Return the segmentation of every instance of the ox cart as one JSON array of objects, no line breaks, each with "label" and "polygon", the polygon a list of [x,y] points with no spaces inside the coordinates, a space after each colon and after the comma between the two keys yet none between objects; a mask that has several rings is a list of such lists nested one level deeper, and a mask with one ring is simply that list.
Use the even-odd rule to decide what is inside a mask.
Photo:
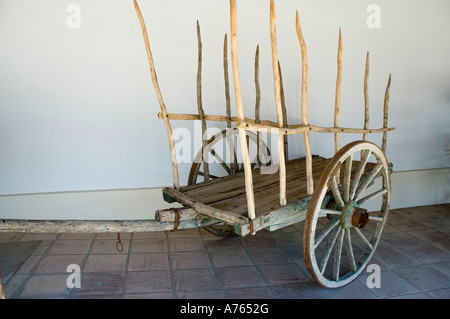
[{"label": "ox cart", "polygon": [[[297,12],[295,24],[301,55],[301,118],[298,124],[287,124],[282,78],[277,49],[274,1],[270,0],[270,32],[276,115],[276,121],[260,119],[259,45],[255,55],[255,88],[256,92],[255,119],[245,118],[241,92],[238,59],[236,15],[236,0],[230,0],[230,23],[231,63],[237,116],[231,116],[228,70],[228,41],[225,33],[223,57],[226,105],[226,116],[204,114],[201,96],[202,45],[199,25],[197,21],[198,55],[197,92],[197,114],[176,114],[167,112],[158,83],[145,23],[138,5],[134,0],[135,9],[142,29],[152,80],[160,107],[158,117],[164,121],[169,143],[172,164],[173,186],[162,189],[164,201],[180,203],[181,207],[157,210],[153,220],[107,221],[35,221],[8,220],[3,222],[0,231],[66,232],[170,231],[202,227],[220,236],[248,236],[264,229],[273,231],[304,220],[303,248],[304,258],[309,274],[319,285],[329,288],[341,287],[352,281],[365,269],[376,249],[387,220],[391,193],[390,175],[393,168],[385,157],[387,133],[394,129],[388,127],[388,107],[391,76],[389,77],[384,95],[383,127],[378,129],[369,128],[368,78],[369,70],[369,56],[367,52],[364,80],[364,117],[363,128],[346,128],[339,125],[342,66],[342,37],[339,29],[334,117],[334,126],[330,127],[312,125],[308,122],[307,99],[308,67],[306,47]],[[201,148],[193,161],[187,183],[183,185],[179,181],[176,147],[170,122],[177,121],[200,121],[202,129]],[[333,133],[335,148],[333,157],[327,158],[311,153],[310,133]],[[299,133],[303,138],[305,156],[289,160],[287,136]],[[209,138],[206,133],[208,123],[225,122],[227,128]],[[363,134],[361,139],[340,147],[340,135],[347,133]],[[367,140],[370,133],[382,133],[381,147]],[[271,152],[262,134],[275,136],[276,149]],[[369,212],[365,207],[369,204],[376,209]],[[272,154],[277,154],[277,163],[272,159]]]}]

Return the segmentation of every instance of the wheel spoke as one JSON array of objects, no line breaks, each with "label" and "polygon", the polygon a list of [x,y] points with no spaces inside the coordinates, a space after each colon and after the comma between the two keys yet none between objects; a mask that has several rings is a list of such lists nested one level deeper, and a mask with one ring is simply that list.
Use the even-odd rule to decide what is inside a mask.
[{"label": "wheel spoke", "polygon": [[[209,174],[209,178],[210,178],[214,179],[219,178],[219,177],[215,175]],[[199,176],[205,176],[204,172],[200,171],[198,173]]]},{"label": "wheel spoke", "polygon": [[382,164],[377,164],[369,173],[364,179],[357,189],[354,195],[353,200],[357,200],[362,193],[373,180],[378,173],[382,167]]},{"label": "wheel spoke", "polygon": [[315,239],[314,249],[316,248],[329,233],[335,227],[339,224],[339,219],[337,218],[332,218],[332,219],[321,231],[317,236]]},{"label": "wheel spoke", "polygon": [[333,176],[331,184],[331,188],[333,193],[334,198],[336,202],[340,207],[344,207],[345,205],[340,194],[336,180],[336,176]]},{"label": "wheel spoke", "polygon": [[346,233],[345,240],[346,251],[348,259],[353,271],[356,271],[357,269],[352,246],[351,239],[350,229],[346,229]]},{"label": "wheel spoke", "polygon": [[364,235],[358,228],[354,227],[351,229],[354,229],[356,232],[358,236],[362,241],[366,247],[370,250],[374,249],[373,248],[373,246],[367,239]]},{"label": "wheel spoke", "polygon": [[350,198],[352,199],[354,198],[354,194],[358,186],[365,167],[371,154],[371,151],[364,151],[361,156],[361,160],[357,169],[353,177],[353,180],[351,184],[350,191]]},{"label": "wheel spoke", "polygon": [[339,275],[341,256],[342,252],[343,240],[345,233],[345,232],[342,228],[341,230],[338,238],[337,245],[334,255],[333,272],[333,279],[336,281],[340,280],[339,279]]},{"label": "wheel spoke", "polygon": [[381,222],[385,219],[383,217],[379,216],[373,216],[369,215],[369,220],[378,221],[376,222]]},{"label": "wheel spoke", "polygon": [[226,164],[223,160],[215,151],[216,150],[211,149],[211,153],[217,160],[229,175],[231,175],[231,170]]},{"label": "wheel spoke", "polygon": [[319,217],[325,217],[327,215],[340,215],[341,213],[341,211],[330,209],[320,209]]},{"label": "wheel spoke", "polygon": [[230,157],[231,155],[230,161],[231,171],[231,175],[234,175],[239,169],[237,162],[236,154],[235,150],[235,146],[234,135],[227,134],[227,139],[229,147]]},{"label": "wheel spoke", "polygon": [[357,199],[357,204],[360,206],[366,203],[379,196],[387,193],[387,189],[381,189],[362,198],[358,200]]},{"label": "wheel spoke", "polygon": [[327,264],[332,250],[336,242],[337,238],[340,233],[342,229],[343,228],[338,227],[334,232],[328,242],[320,263],[319,268],[321,273],[323,274],[325,270],[325,268]]},{"label": "wheel spoke", "polygon": [[353,157],[352,153],[350,157],[346,159],[344,166],[344,170],[343,175],[344,173],[343,181],[343,185],[342,189],[343,197],[344,202],[348,202],[349,200],[350,185],[351,179],[351,173]]}]

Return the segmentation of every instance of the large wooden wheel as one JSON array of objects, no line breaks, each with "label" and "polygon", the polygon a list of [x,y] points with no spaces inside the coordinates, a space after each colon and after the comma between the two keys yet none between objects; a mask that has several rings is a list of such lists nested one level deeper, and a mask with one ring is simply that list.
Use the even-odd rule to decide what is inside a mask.
[{"label": "large wooden wheel", "polygon": [[[222,131],[213,136],[208,140],[204,149],[198,152],[191,167],[188,179],[188,185],[196,184],[205,180],[204,173],[204,164],[202,158],[211,160],[215,159],[216,164],[213,168],[211,163],[208,165],[209,169],[209,179],[213,179],[224,176],[231,175],[244,171],[243,162],[240,150],[239,137],[238,139],[239,130],[236,128],[231,128]],[[253,168],[271,165],[271,161],[270,152],[267,146],[258,135],[250,131],[246,131],[248,149],[255,150],[249,154],[255,154],[251,160],[252,169]],[[214,225],[206,226],[205,229],[214,234],[221,237],[234,236],[234,227],[225,223],[220,223]],[[201,176],[204,178],[199,178]]]},{"label": "large wooden wheel", "polygon": [[[337,152],[322,174],[309,203],[304,229],[304,257],[307,269],[313,279],[323,287],[336,288],[347,284],[357,277],[367,266],[376,249],[385,224],[389,210],[390,198],[390,174],[389,165],[385,156],[381,149],[373,143],[361,141],[357,141],[347,145]],[[368,213],[364,207],[368,204],[372,207],[376,207],[374,212]],[[381,176],[381,183],[374,179]],[[370,185],[374,185],[369,192],[367,189]],[[360,158],[355,157],[359,152]]]}]

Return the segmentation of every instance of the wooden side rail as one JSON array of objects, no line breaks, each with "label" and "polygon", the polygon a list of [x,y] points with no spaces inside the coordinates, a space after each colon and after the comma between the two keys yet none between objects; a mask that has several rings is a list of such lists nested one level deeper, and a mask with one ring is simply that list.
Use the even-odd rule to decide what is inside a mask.
[{"label": "wooden side rail", "polygon": [[[236,123],[236,127],[240,127],[249,130],[279,134],[289,135],[301,133],[308,131],[312,132],[327,133],[367,133],[371,134],[376,133],[386,133],[395,130],[392,126],[391,128],[387,127],[387,118],[386,121],[386,127],[374,129],[337,127],[329,127],[313,125],[293,124],[280,128],[277,123],[267,120],[261,120],[260,123],[256,123],[257,121],[246,117],[243,122],[236,117],[231,117],[230,120]],[[167,113],[167,117],[171,120],[200,120],[199,115],[193,114]],[[227,116],[214,115],[205,115],[204,119],[208,121],[227,122]],[[163,114],[158,112],[158,118],[163,119]]]}]

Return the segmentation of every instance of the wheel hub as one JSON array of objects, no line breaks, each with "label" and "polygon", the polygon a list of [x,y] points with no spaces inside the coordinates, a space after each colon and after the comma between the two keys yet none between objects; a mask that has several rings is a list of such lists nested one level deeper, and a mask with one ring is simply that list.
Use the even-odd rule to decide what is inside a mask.
[{"label": "wheel hub", "polygon": [[340,216],[340,223],[343,228],[348,229],[352,227],[356,227],[361,228],[365,227],[369,220],[369,215],[366,209],[359,207],[355,201],[349,201],[344,207]]}]

